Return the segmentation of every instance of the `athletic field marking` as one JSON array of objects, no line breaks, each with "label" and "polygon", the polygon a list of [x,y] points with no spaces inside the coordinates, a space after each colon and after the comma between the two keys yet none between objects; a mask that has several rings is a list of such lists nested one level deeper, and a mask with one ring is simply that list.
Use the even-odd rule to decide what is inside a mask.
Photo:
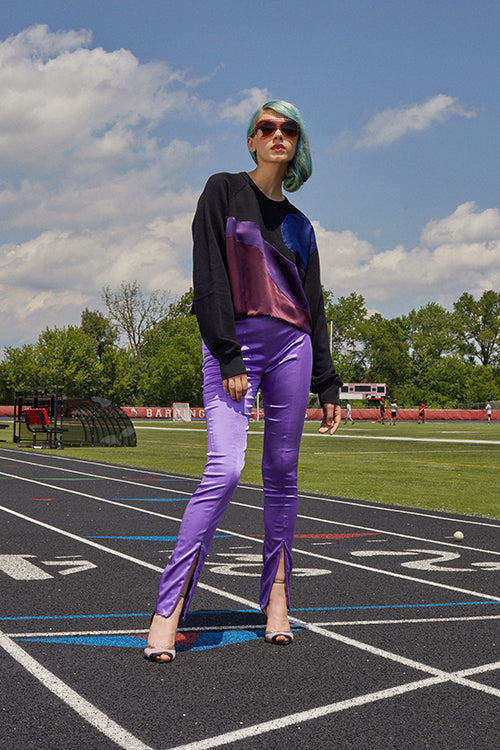
[{"label": "athletic field marking", "polygon": [[[297,553],[325,561],[331,562],[345,566],[357,568],[367,572],[371,572],[435,587],[496,601],[498,597],[445,584],[439,582],[416,578],[416,577],[381,569],[304,550],[294,546],[293,550]],[[161,572],[163,569],[100,544],[37,520],[1,505],[1,510],[30,522],[79,541],[83,543],[117,556]],[[103,502],[113,505],[175,521],[179,523],[180,519],[133,506],[128,505],[73,490],[54,488],[60,491]],[[263,544],[263,540],[258,538],[219,528],[218,532]],[[219,593],[218,589],[200,583],[198,584],[207,590]],[[38,484],[37,480],[23,479],[21,481]],[[245,598],[239,601],[249,603]],[[1,471],[0,475],[6,475]]]},{"label": "athletic field marking", "polygon": [[[500,440],[465,439],[453,438],[411,437],[393,435],[389,436],[383,436],[356,434],[347,435],[337,431],[333,436],[327,436],[322,434],[316,433],[303,432],[302,438],[311,437],[325,439],[331,438],[387,440],[391,441],[414,442],[458,443],[489,445],[500,445]],[[136,426],[135,430],[179,431],[179,428],[174,427],[142,426]],[[181,431],[192,432],[202,432],[206,434],[206,428],[182,428]],[[255,430],[249,429],[247,434],[254,435],[263,436],[263,430]]]},{"label": "athletic field marking", "polygon": [[[493,601],[438,602],[411,604],[371,605],[363,605],[328,607],[310,607],[292,608],[291,612],[325,612],[344,611],[408,609],[421,609],[451,607],[488,606],[500,604],[500,599]],[[94,614],[48,615],[6,616],[0,616],[0,621],[28,621],[69,620],[119,619],[135,617],[150,618],[150,611],[140,613],[116,613]],[[237,610],[233,608],[229,610],[198,610],[197,615],[228,614],[256,614],[254,609]]]},{"label": "athletic field marking", "polygon": [[[500,691],[466,678],[471,675],[500,668],[500,663],[452,673],[448,673],[430,666],[370,645],[328,630],[322,627],[291,617],[290,625],[304,628],[317,634],[414,669],[430,673],[433,677],[348,700],[293,715],[184,746],[179,746],[176,750],[215,747],[286,726],[384,698],[389,698],[414,689],[449,681],[500,697]],[[106,730],[107,724],[107,717],[90,704],[81,702],[79,695],[44,668],[9,639],[3,636],[0,645],[53,692],[67,702],[71,699],[74,703],[76,710],[85,711],[96,727],[96,722]],[[31,518],[7,508],[0,508],[7,512],[44,528],[152,570],[162,572],[162,568],[88,540],[69,532]],[[236,595],[199,582],[200,587],[219,596],[258,610],[258,604]],[[126,733],[127,750],[151,750],[134,737]],[[113,723],[112,730],[125,731]],[[71,490],[73,494],[83,494]],[[140,744],[133,745],[132,741]],[[481,597],[486,595],[476,594]]]},{"label": "athletic field marking", "polygon": [[[492,601],[438,602],[411,604],[369,605],[340,606],[332,607],[310,607],[292,608],[291,612],[321,612],[373,610],[412,609],[421,609],[451,607],[488,606],[500,604],[500,599]],[[110,619],[138,617],[143,618],[150,618],[150,611],[140,613],[118,613],[92,614],[50,615],[7,616],[0,616],[0,621],[19,621],[77,620]],[[233,609],[229,610],[198,610],[197,615],[228,614],[255,614],[255,608],[240,610]]]},{"label": "athletic field marking", "polygon": [[[324,706],[293,714],[249,727],[180,746],[176,746],[175,750],[206,750],[293,725],[305,721],[313,720],[330,714],[381,700],[388,699],[422,688],[448,682],[454,682],[500,698],[500,691],[467,678],[486,672],[497,670],[500,666],[500,662],[473,668],[449,673],[429,667],[424,670],[432,672],[434,676]],[[113,721],[40,664],[9,638],[0,632],[0,646],[46,687],[99,731],[125,750],[153,750]]]},{"label": "athletic field marking", "polygon": [[[420,689],[448,682],[453,682],[477,689],[482,689],[482,684],[465,678],[469,676],[498,669],[500,662],[469,670],[452,673],[442,673],[433,677],[408,683],[395,687],[375,692],[290,715],[259,724],[225,733],[214,737],[170,748],[169,750],[206,750],[246,739],[301,723],[330,715],[334,713],[402,695]],[[492,688],[484,691],[500,697],[500,690]]]},{"label": "athletic field marking", "polygon": [[[318,622],[316,624],[322,627],[337,627],[367,625],[387,625],[440,623],[466,622],[496,620],[500,619],[500,615],[488,615],[486,616],[470,616],[439,618],[424,618],[381,620],[337,621]],[[46,635],[50,636],[50,632]]]},{"label": "athletic field marking", "polygon": [[[360,529],[366,532],[372,532],[386,536],[392,536],[417,541],[424,541],[428,543],[450,546],[457,550],[457,543],[416,537],[406,534],[391,531],[387,531],[378,528],[362,526],[358,524],[350,524],[333,520],[298,513],[297,518],[304,520],[313,521],[324,524]],[[464,546],[462,543],[459,548],[486,554],[500,555],[500,551]],[[238,501],[232,500],[230,504],[261,511],[261,507]],[[438,516],[438,520],[451,520],[455,523],[474,523],[470,521],[462,521],[462,519],[443,519]],[[500,528],[495,524],[492,528]],[[300,496],[303,497],[309,497],[314,498],[314,496]]]},{"label": "athletic field marking", "polygon": [[[40,485],[68,494],[72,494],[124,508],[137,512],[162,518],[179,523],[181,519],[176,516],[170,516],[160,513],[113,500],[66,488],[57,487],[40,481],[2,472],[0,472],[0,476],[4,476],[24,482]],[[380,533],[390,536],[400,537],[411,540],[456,547],[456,543],[422,538],[380,529],[338,522],[327,519],[299,514],[298,518],[310,521],[316,521],[323,524],[326,523],[338,526],[344,526],[351,528],[363,529],[365,531]],[[219,529],[222,533],[226,533],[241,539],[252,540],[256,537],[254,537],[223,529]],[[487,554],[500,555],[500,551],[488,550],[472,547],[461,547],[472,551]],[[243,503],[233,500],[231,504],[260,511],[260,507],[246,503]],[[345,561],[341,561],[326,556],[323,559],[337,562],[343,565],[355,565]],[[295,549],[303,554],[319,557],[322,556],[296,548]],[[444,585],[428,581],[421,581],[429,585],[433,585],[437,586]],[[451,589],[466,593],[472,593],[463,589]],[[388,575],[387,571],[378,570],[378,572]],[[402,574],[393,573],[394,577]],[[498,528],[495,524],[493,528]],[[483,594],[478,594],[478,596],[483,596]],[[63,471],[69,471],[67,468]],[[7,507],[3,509],[8,511]],[[472,523],[466,521],[463,523]],[[371,567],[370,570],[376,570]]]},{"label": "athletic field marking", "polygon": [[[323,628],[368,625],[386,625],[444,623],[466,622],[500,620],[500,615],[485,615],[483,616],[466,616],[439,618],[384,619],[378,620],[334,621],[316,622],[313,624]],[[45,631],[4,633],[8,638],[15,639],[48,638],[99,636],[134,635],[142,635],[146,638],[147,627],[137,629],[87,630],[57,631]],[[259,631],[264,630],[264,624],[248,624],[244,625],[192,626],[180,626],[177,631],[183,633],[198,632],[219,632],[233,630],[254,630]]]},{"label": "athletic field marking", "polygon": [[[320,495],[311,495],[303,493],[298,493],[299,498],[319,500],[330,503],[337,503],[386,512],[396,513],[440,520],[458,522],[458,518],[438,515],[393,507],[385,507],[342,498],[333,498]],[[37,467],[48,468],[64,472],[71,472],[86,476],[92,476],[114,482],[120,482],[124,484],[132,484],[137,487],[151,488],[151,484],[141,484],[136,481],[123,478],[109,477],[105,475],[92,474],[62,467],[56,467],[32,461],[18,461],[20,463]],[[154,474],[165,476],[162,472],[143,470],[129,469],[111,464],[105,464],[77,459],[71,459],[57,456],[58,460],[75,461],[108,468],[146,473],[150,476]],[[460,518],[460,523],[482,526],[500,529],[500,525],[496,523],[489,523],[485,521],[464,519]],[[239,484],[239,488],[261,493],[262,488],[249,485]],[[17,475],[7,474],[0,472],[1,475],[21,480],[34,482],[39,480],[25,479]],[[432,540],[427,540],[417,537],[407,536],[407,538],[434,543],[439,543]],[[194,493],[176,489],[177,493],[188,496]],[[156,487],[157,491],[172,492],[173,490],[163,487]],[[188,477],[191,481],[199,482],[200,478]],[[255,508],[255,506],[239,503],[244,507]],[[42,485],[61,490],[64,488],[55,487],[51,485]],[[358,528],[364,528],[348,524],[338,524]],[[380,533],[392,534],[392,532],[376,530]],[[0,460],[11,460],[4,457],[0,455]],[[176,479],[178,475],[171,475],[171,479]],[[483,551],[475,548],[468,548],[477,551]],[[238,504],[235,500],[230,504]],[[88,497],[94,498],[94,496],[88,495]]]},{"label": "athletic field marking", "polygon": [[[438,587],[467,594],[496,600],[496,598],[484,593],[469,590],[419,578],[355,563],[307,551],[294,547],[295,551],[301,554],[341,565],[359,568],[363,570],[406,580],[411,580],[425,585]],[[81,492],[74,490],[64,489],[49,485],[44,484],[35,480],[23,478],[1,472],[0,475],[7,476],[22,481],[37,484],[42,484],[58,491],[80,496],[125,508],[138,512],[142,512],[151,515],[168,519],[180,523],[180,518],[169,516],[144,509]],[[256,538],[223,529],[219,529],[220,532],[229,534],[244,539],[252,541]],[[40,523],[33,519],[0,506],[1,509],[23,518],[34,523]],[[305,518],[308,520],[315,520],[322,523],[329,522],[324,519],[315,519],[312,517],[306,517],[299,514],[299,518]],[[402,537],[406,539],[415,538],[393,532],[384,532],[391,535]],[[244,504],[233,501],[234,505],[242,505],[248,508],[261,509],[254,506]],[[365,529],[371,531],[381,531],[376,529]],[[85,540],[85,543],[92,544],[89,540]],[[352,525],[344,524],[339,524],[342,525],[352,527]],[[482,552],[489,552],[484,550],[475,550]],[[58,529],[55,530],[61,533],[65,533]],[[451,543],[442,542],[444,544],[451,545]],[[491,554],[500,554],[495,552],[490,552]],[[103,547],[103,549],[108,550],[108,548]],[[357,526],[357,528],[366,528]],[[68,536],[74,536],[69,533]],[[74,538],[82,539],[75,536]]]},{"label": "athletic field marking", "polygon": [[150,746],[145,744],[114,721],[43,666],[33,658],[17,644],[0,631],[0,646],[21,666],[25,669],[45,687],[85,720],[105,736],[125,750],[153,750]]}]

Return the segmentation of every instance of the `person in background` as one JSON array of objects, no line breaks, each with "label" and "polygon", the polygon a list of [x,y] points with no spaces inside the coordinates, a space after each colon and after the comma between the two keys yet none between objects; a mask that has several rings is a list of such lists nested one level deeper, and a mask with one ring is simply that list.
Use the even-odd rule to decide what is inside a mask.
[{"label": "person in background", "polygon": [[489,401],[488,402],[487,400],[485,409],[486,411],[486,415],[487,423],[490,424],[491,424],[491,419],[492,409],[491,405]]},{"label": "person in background", "polygon": [[296,190],[309,178],[312,169],[307,135],[300,113],[294,105],[277,99],[267,103],[253,115],[247,133],[247,146],[257,166],[249,173],[222,173],[211,176],[199,200],[193,224],[194,309],[203,341],[204,396],[208,444],[207,461],[201,482],[186,507],[173,553],[161,578],[144,656],[151,661],[169,663],[175,659],[175,639],[179,618],[186,614],[218,524],[237,486],[244,463],[250,413],[259,386],[263,397],[265,426],[262,468],[264,492],[264,525],[263,566],[260,587],[260,606],[267,618],[265,641],[279,646],[293,643],[288,617],[292,549],[298,502],[297,475],[299,450],[310,387],[318,393],[323,412],[320,433],[333,435],[342,421],[337,389],[343,384],[332,363],[319,269],[319,255],[311,222],[281,192]]},{"label": "person in background", "polygon": [[381,424],[385,424],[385,398],[381,398],[380,401],[379,410],[380,416],[380,420],[379,420]]},{"label": "person in background", "polygon": [[418,417],[419,415],[418,423],[424,423],[425,421],[425,406],[424,402],[421,402],[419,408]]},{"label": "person in background", "polygon": [[391,413],[391,418],[390,425],[395,425],[397,418],[397,403],[396,399],[391,399],[390,403]]},{"label": "person in background", "polygon": [[353,424],[354,424],[354,422],[352,418],[352,414],[351,405],[349,401],[347,401],[346,408],[346,413],[345,415],[344,424],[347,424],[348,421]]}]

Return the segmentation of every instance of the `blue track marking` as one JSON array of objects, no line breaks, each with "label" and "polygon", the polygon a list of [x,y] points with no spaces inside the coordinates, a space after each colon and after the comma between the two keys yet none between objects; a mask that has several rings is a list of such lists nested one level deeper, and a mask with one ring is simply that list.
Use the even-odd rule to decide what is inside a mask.
[{"label": "blue track marking", "polygon": [[[488,600],[457,602],[384,605],[379,605],[336,607],[296,608],[291,608],[291,613],[314,611],[328,612],[333,611],[339,611],[393,609],[443,607],[463,606],[496,605],[500,604],[500,598],[498,601]],[[0,621],[28,621],[51,620],[94,619],[144,617],[149,618],[152,612],[143,612],[135,613],[110,613],[88,614],[56,615],[33,615],[0,617]],[[216,614],[254,614],[260,610],[254,609],[239,609],[221,610],[211,610],[193,611],[190,615],[204,616]]]},{"label": "blue track marking", "polygon": [[292,609],[291,612],[299,612],[318,611],[322,612],[327,611],[365,610],[395,609],[439,607],[462,606],[492,604],[500,604],[500,598],[499,600],[460,602],[432,603],[422,604],[423,603],[415,604],[381,605],[359,606],[333,607],[320,607],[308,608]]},{"label": "blue track marking", "polygon": [[[256,630],[248,630],[199,632],[179,633],[176,640],[176,650],[183,651],[199,651],[232,645],[264,638],[264,628]],[[140,636],[118,635],[94,636],[34,637],[16,638],[16,642],[36,642],[88,646],[116,647],[121,648],[144,648],[147,644],[147,635]]]}]

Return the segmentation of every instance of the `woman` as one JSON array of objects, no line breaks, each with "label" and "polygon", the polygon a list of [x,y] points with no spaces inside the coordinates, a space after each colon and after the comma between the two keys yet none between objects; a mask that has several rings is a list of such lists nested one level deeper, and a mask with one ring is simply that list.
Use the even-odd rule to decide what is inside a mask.
[{"label": "woman", "polygon": [[186,508],[173,554],[161,578],[155,612],[152,618],[145,658],[170,663],[175,657],[175,637],[179,618],[186,613],[217,526],[237,486],[244,463],[247,431],[252,406],[259,386],[263,397],[265,420],[263,459],[264,511],[265,534],[260,595],[260,605],[267,617],[265,640],[281,646],[293,641],[287,614],[289,577],[292,567],[292,545],[297,512],[297,472],[299,449],[310,386],[318,392],[323,408],[322,433],[334,434],[340,424],[341,414],[337,393],[342,382],[331,361],[314,231],[308,219],[283,196],[282,189],[295,192],[311,174],[311,162],[307,135],[299,112],[292,104],[271,100],[253,115],[247,134],[248,149],[257,166],[249,173],[212,175],[200,199],[193,223],[194,309],[203,339],[204,397],[208,440],[207,462],[202,480]]}]

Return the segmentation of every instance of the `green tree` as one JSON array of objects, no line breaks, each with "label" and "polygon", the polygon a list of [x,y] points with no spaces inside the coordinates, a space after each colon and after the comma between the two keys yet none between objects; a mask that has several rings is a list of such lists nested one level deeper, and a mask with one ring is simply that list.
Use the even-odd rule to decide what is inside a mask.
[{"label": "green tree", "polygon": [[101,389],[100,376],[97,354],[97,343],[80,328],[69,326],[68,327],[47,329],[41,333],[37,343],[35,353],[40,383],[44,385],[57,385],[62,393],[69,395],[86,395],[99,393]]},{"label": "green tree", "polygon": [[101,363],[104,352],[111,347],[117,342],[119,334],[116,326],[114,326],[108,318],[98,311],[92,311],[87,308],[81,313],[81,328],[90,338],[96,341],[98,361]]},{"label": "green tree", "polygon": [[390,397],[398,398],[401,389],[411,375],[411,362],[408,341],[408,324],[401,318],[385,319],[377,312],[359,324],[359,328],[362,345],[362,357],[361,362],[363,369],[361,374],[363,379],[368,382],[385,382],[387,386],[387,392]]},{"label": "green tree", "polygon": [[409,336],[409,344],[412,361],[416,368],[424,370],[432,363],[438,361],[441,357],[450,355],[456,346],[455,316],[436,302],[429,302],[417,311],[413,310],[404,319],[408,326]]},{"label": "green tree", "polygon": [[193,301],[193,290],[191,288],[176,301],[170,304],[166,314],[159,324],[145,333],[143,342],[142,355],[147,359],[155,355],[159,348],[167,344],[173,337],[180,336],[194,337],[201,350],[201,337],[195,315],[190,313]]},{"label": "green tree", "polygon": [[3,360],[0,364],[0,368],[3,391],[3,403],[14,404],[14,393],[15,389],[34,387],[42,385],[39,381],[39,371],[36,363],[35,350],[35,345],[28,344],[21,347],[7,347],[4,352],[4,356]]},{"label": "green tree", "polygon": [[330,336],[330,343],[333,359],[337,369],[345,382],[356,382],[361,378],[363,356],[361,338],[361,326],[368,316],[363,296],[353,292],[348,296],[340,296],[335,303],[333,292],[324,291],[325,310]]},{"label": "green tree", "polygon": [[5,383],[13,398],[13,391],[18,388],[30,388],[57,385],[62,393],[69,395],[83,395],[99,393],[101,389],[100,372],[97,357],[97,343],[80,328],[71,326],[62,328],[47,329],[41,333],[36,344],[28,345],[18,348],[10,347],[6,349],[2,368]]},{"label": "green tree", "polygon": [[121,406],[130,405],[143,405],[144,401],[139,389],[139,382],[144,370],[143,363],[129,350],[114,348],[108,348],[103,355],[100,367],[100,377],[102,385],[102,396]]},{"label": "green tree", "polygon": [[454,305],[457,324],[457,336],[459,351],[463,354],[472,362],[478,362],[484,366],[496,364],[500,358],[500,293],[490,290],[484,292],[477,301],[470,293],[465,292]]},{"label": "green tree", "polygon": [[169,405],[176,401],[187,402],[194,406],[201,406],[203,402],[202,393],[202,355],[199,343],[193,336],[173,336],[170,341],[159,347],[155,354],[149,357],[145,371],[140,379],[140,388],[148,405]]},{"label": "green tree", "polygon": [[203,402],[202,393],[202,343],[196,317],[190,313],[193,299],[193,290],[191,289],[170,305],[166,316],[157,326],[145,333],[142,354],[144,370],[140,380],[140,389],[147,404],[154,405],[170,405],[175,401],[185,401],[195,406],[201,406]]},{"label": "green tree", "polygon": [[155,327],[166,315],[168,308],[167,294],[156,291],[146,295],[141,288],[138,281],[123,283],[118,291],[114,291],[107,287],[103,288],[102,297],[107,307],[110,318],[121,332],[126,335],[130,347],[137,357],[141,355],[145,332]]},{"label": "green tree", "polygon": [[488,400],[496,400],[500,398],[500,390],[496,382],[494,372],[490,366],[481,366],[474,367],[467,381],[463,401],[463,403],[474,404],[482,403]]},{"label": "green tree", "polygon": [[466,390],[474,369],[472,363],[465,361],[457,354],[450,356],[444,357],[434,362],[427,368],[425,384],[421,391],[421,397],[427,405],[437,407],[454,406],[463,402]]},{"label": "green tree", "polygon": [[359,344],[359,326],[367,317],[367,312],[363,296],[352,292],[348,297],[340,296],[335,303],[330,295],[327,298],[327,305],[325,309],[327,320],[331,325],[330,329],[331,333],[330,338],[332,346],[332,352],[336,352],[348,356],[352,356]]}]

